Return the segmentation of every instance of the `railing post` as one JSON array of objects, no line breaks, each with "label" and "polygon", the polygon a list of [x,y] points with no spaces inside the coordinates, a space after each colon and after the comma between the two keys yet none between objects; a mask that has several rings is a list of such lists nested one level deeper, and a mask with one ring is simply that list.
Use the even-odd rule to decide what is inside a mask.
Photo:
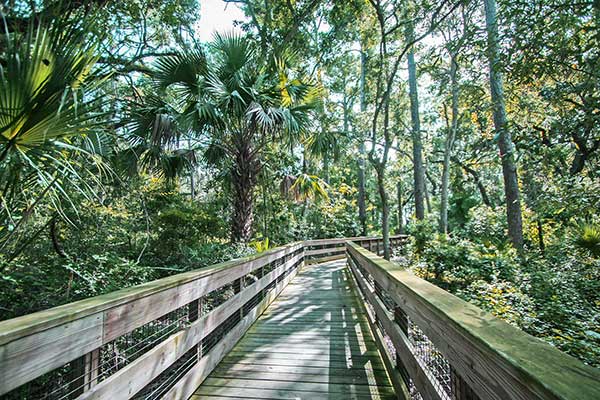
[{"label": "railing post", "polygon": [[[408,337],[409,335],[408,329],[409,325],[408,315],[397,305],[394,309],[394,320],[404,334]],[[396,351],[396,367],[403,379],[407,387],[410,387],[410,376],[406,368],[403,363],[399,353]]]},{"label": "railing post", "polygon": [[[200,297],[200,298],[190,302],[188,312],[188,321],[191,322],[198,320],[203,314],[203,301],[204,297]],[[197,356],[198,360],[202,358],[202,352],[203,342],[204,341],[200,340],[197,345]]]},{"label": "railing post", "polygon": [[[244,281],[245,277],[241,277],[241,278],[236,279],[233,283],[234,294],[236,294],[240,293],[244,286]],[[243,308],[245,307],[241,306],[239,311],[239,315],[240,321],[243,317]]]},{"label": "railing post", "polygon": [[68,398],[76,398],[96,385],[98,380],[100,360],[100,349],[98,348],[72,361],[72,369],[71,376],[73,377],[69,385],[69,393]]},{"label": "railing post", "polygon": [[473,390],[469,386],[465,381],[457,372],[452,366],[450,370],[451,384],[452,400],[479,400],[479,398]]}]

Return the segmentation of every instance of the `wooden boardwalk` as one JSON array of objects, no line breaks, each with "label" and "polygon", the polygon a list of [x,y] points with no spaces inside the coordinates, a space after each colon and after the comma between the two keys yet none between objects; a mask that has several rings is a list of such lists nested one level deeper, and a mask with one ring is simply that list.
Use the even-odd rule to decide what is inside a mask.
[{"label": "wooden boardwalk", "polygon": [[257,321],[248,332],[195,392],[191,399],[229,399],[393,399],[395,396],[369,327],[364,308],[356,294],[345,260],[306,266]]}]

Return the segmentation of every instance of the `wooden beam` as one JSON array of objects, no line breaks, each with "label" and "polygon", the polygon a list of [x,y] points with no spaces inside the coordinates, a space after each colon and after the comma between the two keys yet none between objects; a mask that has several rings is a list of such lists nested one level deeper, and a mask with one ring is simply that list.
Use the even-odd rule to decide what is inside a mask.
[{"label": "wooden beam", "polygon": [[189,371],[162,397],[162,400],[176,400],[189,398],[210,373],[237,343],[256,320],[277,297],[281,292],[293,278],[296,274],[299,268],[296,268],[287,276],[281,282],[277,284],[275,290],[269,292],[263,300],[247,315],[241,320],[239,324],[222,339]]},{"label": "wooden beam", "polygon": [[194,322],[188,327],[172,335],[139,358],[82,395],[77,399],[112,399],[117,400],[130,398],[197,344],[217,327],[224,322],[232,315],[237,312],[259,292],[270,284],[283,273],[294,266],[301,256],[297,255],[267,274],[254,284],[244,289],[210,312]]},{"label": "wooden beam", "polygon": [[397,265],[373,254],[352,243],[347,243],[347,249],[357,262],[370,274],[427,336],[473,390],[482,399],[513,399],[526,400],[535,399],[594,400],[600,398],[600,370],[585,365],[578,360],[561,352],[552,346],[522,331],[420,278]]}]

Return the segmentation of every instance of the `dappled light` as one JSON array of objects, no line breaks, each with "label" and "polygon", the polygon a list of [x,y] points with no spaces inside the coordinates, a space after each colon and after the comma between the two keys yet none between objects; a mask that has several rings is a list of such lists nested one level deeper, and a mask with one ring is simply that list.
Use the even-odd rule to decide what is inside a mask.
[{"label": "dappled light", "polygon": [[352,399],[453,400],[600,400],[600,1],[538,0],[158,0],[4,0],[0,2],[0,400]]}]

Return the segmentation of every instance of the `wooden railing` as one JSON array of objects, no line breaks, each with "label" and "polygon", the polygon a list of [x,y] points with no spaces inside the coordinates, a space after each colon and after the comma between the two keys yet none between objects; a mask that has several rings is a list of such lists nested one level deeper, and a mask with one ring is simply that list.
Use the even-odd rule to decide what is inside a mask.
[{"label": "wooden railing", "polygon": [[125,399],[133,397],[177,399],[186,399],[281,291],[303,263],[304,245],[300,242],[265,252],[256,256],[230,261],[197,271],[180,274],[153,282],[6,321],[0,323],[0,393],[3,399],[28,399],[39,398],[62,399]]},{"label": "wooden railing", "polygon": [[145,284],[13,319],[0,323],[0,399],[98,399],[159,398],[174,399],[187,398],[288,283],[306,259],[315,262],[344,257],[346,240],[359,240],[374,249],[381,245],[381,239],[362,237],[300,242],[273,249],[255,256],[234,260],[196,271],[180,274]]},{"label": "wooden railing", "polygon": [[353,242],[347,242],[346,247],[350,269],[366,302],[371,324],[390,376],[399,398],[432,400],[447,399],[465,400],[488,399],[508,400],[555,399],[586,400],[600,400],[600,370],[586,366],[578,360],[559,351],[550,345],[512,326],[418,277],[394,263],[383,259]]},{"label": "wooden railing", "polygon": [[[600,399],[600,374],[595,370],[447,293],[376,255],[384,252],[381,238],[356,237],[305,241],[284,246],[250,257],[235,260],[17,318],[0,323],[0,399],[186,399],[206,377],[289,282],[304,263],[313,263],[348,257],[351,270],[365,301],[375,335],[399,398],[424,399]],[[406,236],[394,236],[389,239],[393,248],[406,241]]]}]

